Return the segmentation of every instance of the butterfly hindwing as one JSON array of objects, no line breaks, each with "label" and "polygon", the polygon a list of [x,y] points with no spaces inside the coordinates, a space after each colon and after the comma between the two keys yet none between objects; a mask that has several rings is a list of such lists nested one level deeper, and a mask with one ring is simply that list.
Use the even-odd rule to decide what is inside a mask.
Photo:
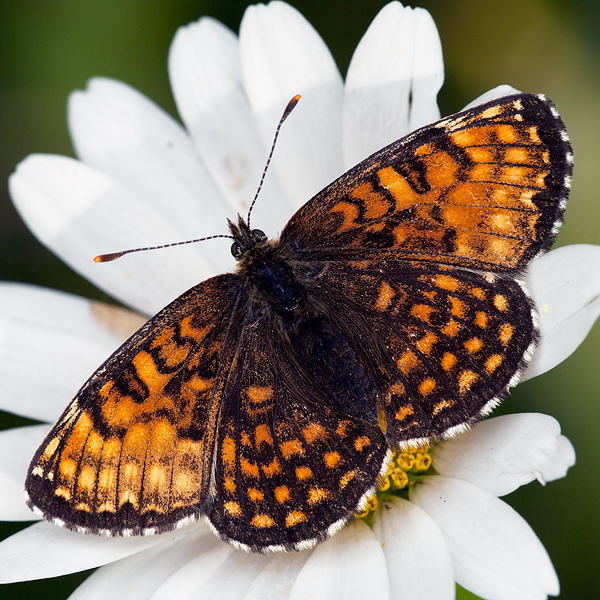
[{"label": "butterfly hindwing", "polygon": [[226,275],[208,280],[185,293],[155,316],[107,360],[81,389],[52,430],[32,460],[26,486],[29,502],[48,518],[72,529],[115,535],[144,533],[173,529],[177,523],[199,514],[207,498],[215,430],[219,407],[218,378],[221,352],[232,317],[239,283],[234,276]]},{"label": "butterfly hindwing", "polygon": [[214,495],[208,520],[220,536],[246,549],[265,551],[287,549],[302,549],[324,539],[348,520],[365,499],[366,494],[377,487],[380,474],[387,463],[389,451],[377,423],[370,424],[342,413],[325,389],[315,385],[315,363],[306,364],[306,356],[298,346],[309,342],[306,331],[296,339],[293,349],[263,322],[246,327],[241,337],[224,394],[215,453]]},{"label": "butterfly hindwing", "polygon": [[303,249],[306,257],[343,257],[358,251],[372,258],[393,254],[398,258],[426,260],[484,270],[519,271],[540,252],[550,247],[562,218],[572,171],[572,154],[564,126],[552,104],[541,96],[524,94],[499,99],[462,112],[422,128],[379,151],[349,171],[318,194],[296,213],[283,230],[281,241]]}]

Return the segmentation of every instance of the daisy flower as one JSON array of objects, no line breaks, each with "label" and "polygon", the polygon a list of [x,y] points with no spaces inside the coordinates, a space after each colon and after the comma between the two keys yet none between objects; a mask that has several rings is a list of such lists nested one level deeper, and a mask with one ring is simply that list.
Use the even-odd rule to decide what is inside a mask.
[{"label": "daisy flower", "polygon": [[[23,219],[41,241],[94,284],[140,313],[149,316],[203,278],[234,268],[233,258],[222,240],[144,254],[98,267],[89,259],[98,253],[223,233],[227,217],[248,211],[281,109],[298,92],[304,98],[286,125],[252,218],[272,236],[305,201],[355,163],[417,127],[439,118],[436,96],[444,78],[441,46],[434,22],[427,11],[392,2],[382,9],[357,47],[344,83],[324,42],[301,14],[285,2],[248,7],[237,36],[214,19],[204,18],[177,31],[169,56],[169,74],[183,126],[125,83],[94,78],[85,91],[74,92],[69,99],[69,129],[79,159],[35,154],[24,160],[10,179],[10,193]],[[165,535],[135,538],[107,538],[80,535],[40,521],[0,543],[0,583],[52,577],[100,566],[70,598],[194,598],[333,598],[453,598],[456,582],[486,599],[534,599],[559,594],[558,581],[548,555],[528,524],[499,497],[537,478],[542,484],[564,476],[576,457],[554,418],[536,413],[490,418],[465,434],[431,449],[399,454],[389,475],[389,488],[371,501],[371,510],[315,549],[271,555],[249,555],[218,540],[202,522]],[[145,320],[134,312],[27,285],[5,283],[0,286],[0,408],[41,421],[53,422],[84,380]],[[531,263],[526,279],[540,311],[541,343],[523,378],[534,377],[554,367],[576,349],[600,312],[600,247],[572,246],[553,251]],[[22,492],[27,465],[50,425],[37,425],[0,432],[0,519],[31,520]],[[511,93],[513,89],[502,85],[474,103]]]}]

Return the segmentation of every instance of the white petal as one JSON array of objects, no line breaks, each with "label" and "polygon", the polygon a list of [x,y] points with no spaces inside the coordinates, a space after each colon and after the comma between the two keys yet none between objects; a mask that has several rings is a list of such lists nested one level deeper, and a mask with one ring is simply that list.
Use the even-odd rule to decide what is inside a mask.
[{"label": "white petal", "polygon": [[481,422],[468,432],[446,441],[434,450],[433,464],[438,474],[465,480],[497,496],[505,495],[537,478],[542,483],[564,477],[567,471],[575,462],[575,453],[571,442],[564,436],[560,435],[560,424],[551,416],[533,413],[504,415]]},{"label": "white petal", "polygon": [[78,572],[106,564],[136,553],[166,541],[183,537],[197,525],[192,525],[178,531],[157,536],[119,538],[109,538],[75,533],[44,521],[35,524],[0,542],[0,582],[8,583],[53,577]]},{"label": "white petal", "polygon": [[191,531],[184,538],[167,541],[147,550],[140,552],[102,567],[90,575],[75,591],[68,600],[105,600],[112,597],[118,592],[118,597],[130,600],[146,600],[177,570],[183,565],[188,562],[190,557],[196,554],[203,543],[202,538],[206,537],[213,538],[208,527],[198,526]]},{"label": "white petal", "polygon": [[173,574],[152,596],[152,600],[171,600],[175,598],[179,600],[202,598],[213,600],[236,600],[243,597],[245,591],[269,561],[269,557],[262,555],[250,554],[236,549],[216,538],[212,540],[205,538],[196,556]]},{"label": "white petal", "polygon": [[453,599],[455,595],[454,573],[448,548],[440,530],[428,514],[411,502],[399,498],[384,506],[374,523],[373,531],[381,543],[387,564],[392,598],[418,598],[422,600],[438,600]]},{"label": "white petal", "polygon": [[244,600],[286,600],[289,598],[293,584],[312,552],[307,550],[300,552],[280,553],[273,555],[269,562],[266,564],[258,576],[249,587],[244,596]]},{"label": "white petal", "polygon": [[224,248],[223,240],[131,255],[111,263],[102,264],[94,263],[92,259],[98,254],[163,242],[174,242],[182,240],[182,232],[169,224],[161,214],[108,176],[74,159],[51,155],[31,155],[19,164],[9,180],[10,193],[20,214],[34,234],[71,266],[99,287],[128,305],[148,314],[154,313],[191,286],[216,271],[208,261],[206,247],[210,245],[212,254]]},{"label": "white petal", "polygon": [[441,43],[434,21],[425,9],[404,7],[398,2],[391,2],[382,9],[371,24],[354,52],[346,78],[343,115],[344,139],[344,165],[350,167],[416,128],[438,119],[439,115],[436,98],[444,78]]},{"label": "white petal", "polygon": [[[75,91],[69,96],[68,118],[71,135],[76,152],[83,161],[109,175],[116,181],[142,198],[180,232],[181,240],[226,232],[226,217],[231,216],[226,210],[221,196],[201,162],[191,141],[181,126],[174,119],[146,97],[125,83],[105,78],[96,78],[89,81],[86,91]],[[217,263],[216,268],[224,268]]]},{"label": "white petal", "polygon": [[385,558],[380,544],[372,531],[364,522],[357,520],[347,526],[326,542],[316,547],[294,583],[290,600],[303,600],[309,598],[313,600],[347,600],[369,598],[387,599],[390,593]]},{"label": "white petal", "polygon": [[431,476],[423,479],[422,483],[411,490],[410,499],[425,510],[434,520],[442,532],[448,545],[454,566],[456,581],[466,589],[488,600],[543,600],[548,595],[559,595],[559,584],[556,574],[546,551],[529,525],[508,505],[491,494],[466,481],[438,476]]},{"label": "white petal", "polygon": [[[181,116],[206,167],[222,195],[228,202],[232,215],[239,213],[245,216],[256,191],[265,163],[268,150],[263,143],[243,88],[238,39],[226,26],[211,18],[204,18],[178,30],[172,43],[169,55],[169,73],[175,99]],[[292,213],[274,173],[269,173],[268,180],[254,209],[253,218],[269,235],[273,235],[284,226]]]},{"label": "white petal", "polygon": [[538,309],[541,335],[540,343],[529,366],[525,372],[522,381],[539,375],[553,368],[572,354],[583,340],[600,314],[600,246],[584,245],[571,245],[554,250],[533,261],[527,272],[527,284]]},{"label": "white petal", "polygon": [[503,97],[516,94],[520,94],[521,92],[509,85],[503,84],[486,92],[465,106],[463,110],[469,109],[484,103]]},{"label": "white petal", "polygon": [[143,319],[134,313],[98,302],[94,302],[64,293],[29,285],[13,283],[0,283],[0,409],[38,420],[54,421],[84,382],[124,340],[143,324]]},{"label": "white petal", "polygon": [[249,6],[245,13],[240,28],[240,47],[243,77],[250,104],[255,115],[265,147],[270,147],[277,123],[288,101],[297,94],[302,94],[302,99],[283,127],[273,161],[273,166],[293,208],[298,208],[312,196],[342,173],[341,138],[341,114],[343,87],[341,76],[327,47],[316,31],[296,9],[283,2],[274,1],[266,5]]},{"label": "white petal", "polygon": [[0,520],[9,521],[18,521],[37,520],[37,518],[25,504],[24,485],[27,469],[35,452],[50,429],[49,425],[38,425],[26,427],[20,427],[0,432]]}]

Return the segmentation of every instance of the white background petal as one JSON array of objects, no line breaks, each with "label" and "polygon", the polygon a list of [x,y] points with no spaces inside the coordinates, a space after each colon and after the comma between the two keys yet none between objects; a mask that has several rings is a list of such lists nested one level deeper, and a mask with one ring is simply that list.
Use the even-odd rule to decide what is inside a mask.
[{"label": "white background petal", "polygon": [[[258,186],[266,161],[268,150],[261,138],[243,88],[238,39],[230,30],[214,19],[202,18],[198,22],[179,28],[171,45],[169,56],[169,73],[174,95],[180,115],[201,157],[215,184],[230,207],[232,219],[238,212],[245,217]],[[285,224],[293,212],[279,186],[275,171],[268,174],[268,183],[262,191],[253,213],[253,221],[271,237]]]},{"label": "white background petal", "polygon": [[[78,156],[86,163],[109,175],[116,181],[142,198],[180,232],[181,240],[219,233],[226,233],[226,207],[212,180],[203,166],[191,141],[179,123],[145,96],[125,83],[105,78],[96,78],[89,81],[86,91],[75,91],[69,96],[68,118],[71,137]],[[222,270],[225,266],[217,262],[215,268]]]},{"label": "white background petal", "polygon": [[[130,255],[111,263],[100,264],[92,262],[95,255],[136,247],[182,241],[183,233],[168,223],[164,217],[138,196],[120,185],[108,176],[78,161],[66,157],[49,155],[31,155],[19,164],[9,181],[10,192],[19,213],[36,236],[73,268],[114,297],[146,314],[153,314],[192,286],[215,273],[214,265],[209,263],[199,244]],[[203,245],[211,245],[211,252],[229,253],[229,243],[225,240],[210,240]]]},{"label": "white background petal", "polygon": [[342,173],[341,138],[341,113],[343,86],[341,76],[325,43],[306,19],[295,9],[284,2],[274,1],[266,5],[248,6],[240,26],[240,48],[245,88],[265,146],[270,147],[277,123],[288,101],[297,94],[302,94],[302,99],[283,127],[273,159],[273,166],[293,208],[298,208]]},{"label": "white background petal", "polygon": [[522,381],[532,378],[553,368],[572,354],[583,340],[600,314],[600,246],[584,245],[570,245],[552,251],[533,261],[527,272],[527,284],[538,309],[540,324],[541,339],[532,361],[525,372]]},{"label": "white background petal", "polygon": [[508,85],[500,85],[486,92],[465,106],[463,110],[465,110],[496,99],[506,96],[521,93],[520,91]]},{"label": "white background petal", "polygon": [[0,542],[0,582],[8,583],[53,577],[85,570],[115,561],[166,541],[184,537],[197,525],[193,524],[183,529],[159,536],[115,538],[87,535],[69,531],[44,521],[35,524]]},{"label": "white background petal", "polygon": [[370,528],[360,520],[356,520],[341,530],[326,542],[316,547],[295,581],[290,600],[304,600],[309,598],[313,600],[348,600],[370,598],[385,600],[389,597],[389,587],[385,557],[379,542]]},{"label": "white background petal", "polygon": [[[192,530],[182,539],[174,539],[102,567],[90,575],[76,590],[68,600],[105,600],[116,597],[132,600],[145,600],[151,597],[158,587],[183,565],[189,561],[190,557],[196,555],[204,543],[201,538],[208,537],[211,544],[213,536],[207,527],[200,525]],[[177,598],[176,594],[172,597]]]},{"label": "white background petal", "polygon": [[409,598],[424,600],[452,600],[455,596],[454,574],[448,547],[440,530],[431,517],[418,506],[399,497],[383,508],[375,519],[373,531],[381,543],[387,564],[392,599]]},{"label": "white background petal", "polygon": [[468,432],[446,441],[434,450],[433,465],[439,475],[466,480],[497,496],[505,495],[537,478],[543,483],[565,476],[567,471],[576,461],[573,447],[569,440],[560,434],[560,425],[552,416],[533,413],[504,415],[481,422]]},{"label": "white background petal", "polygon": [[37,425],[28,427],[20,427],[0,432],[0,519],[7,521],[20,521],[35,520],[39,518],[27,507],[25,502],[24,485],[27,469],[35,452],[50,429],[50,425]]},{"label": "white background petal", "polygon": [[287,600],[290,596],[293,584],[301,570],[312,553],[310,550],[299,552],[280,553],[273,555],[257,577],[252,583],[244,595],[244,600]]},{"label": "white background petal", "polygon": [[508,505],[501,500],[468,482],[440,476],[431,476],[423,479],[422,483],[411,489],[410,499],[423,509],[433,518],[445,537],[452,558],[457,583],[477,595],[490,600],[543,600],[549,594],[558,596],[559,588],[558,579],[545,549],[529,525]]},{"label": "white background petal", "polygon": [[343,124],[344,166],[348,169],[371,154],[405,135],[414,129],[438,119],[437,95],[444,78],[442,51],[439,36],[431,15],[425,9],[404,7],[398,2],[391,2],[382,9],[371,24],[354,52],[347,74],[344,97]]}]

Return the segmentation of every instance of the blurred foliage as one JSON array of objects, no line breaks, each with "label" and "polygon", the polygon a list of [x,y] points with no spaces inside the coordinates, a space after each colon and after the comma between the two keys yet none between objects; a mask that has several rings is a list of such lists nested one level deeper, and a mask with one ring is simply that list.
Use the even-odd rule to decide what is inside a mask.
[{"label": "blurred foliage", "polygon": [[[87,79],[98,74],[119,79],[135,86],[175,116],[176,111],[169,87],[166,66],[169,43],[177,27],[209,14],[236,31],[247,3],[236,0],[105,0],[99,3],[83,0],[4,0],[0,26],[0,166],[4,182],[19,161],[32,152],[73,155],[65,123],[65,102],[70,90],[84,87]],[[600,3],[595,0],[423,0],[418,4],[428,9],[436,21],[442,39],[446,68],[446,82],[439,97],[442,114],[454,112],[483,92],[504,82],[524,91],[543,92],[555,102],[569,130],[575,153],[574,185],[567,216],[557,244],[600,243],[600,201],[598,197],[600,146]],[[594,475],[598,458],[597,434],[600,423],[600,329],[597,325],[574,355],[550,373],[519,386],[499,412],[538,411],[554,415],[576,447],[579,462],[566,479],[542,487],[535,482],[510,495],[506,500],[527,519],[546,546],[560,577],[563,599],[596,598],[600,584],[597,557],[600,527],[597,499],[600,495],[600,478]],[[0,278],[34,283],[106,300],[104,295],[65,266],[28,232],[10,202],[4,185],[0,202]],[[343,74],[362,33],[385,2],[356,0],[290,0],[314,25],[328,44]],[[2,586],[0,596],[5,599],[40,597],[50,599],[66,598],[85,576],[80,574],[52,580]],[[27,421],[5,414],[0,427],[14,427]],[[4,524],[0,534],[4,538],[21,528],[23,524]],[[460,590],[460,598],[472,597]]]}]

